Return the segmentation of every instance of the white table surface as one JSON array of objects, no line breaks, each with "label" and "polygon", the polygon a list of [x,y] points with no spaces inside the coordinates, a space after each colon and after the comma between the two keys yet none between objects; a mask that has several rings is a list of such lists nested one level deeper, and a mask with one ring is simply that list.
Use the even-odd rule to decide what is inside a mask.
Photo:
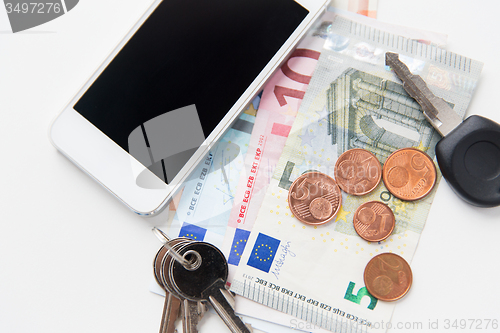
[{"label": "white table surface", "polygon": [[[150,4],[152,0],[84,0],[67,14],[53,21],[22,33],[14,34],[0,31],[0,131],[2,159],[0,166],[0,332],[14,333],[57,332],[157,332],[164,299],[148,291],[152,275],[152,260],[160,245],[150,230],[163,216],[147,219],[135,215],[53,148],[47,134],[51,122],[71,97]],[[474,331],[445,329],[446,320],[475,319],[500,319],[500,271],[498,241],[500,234],[500,208],[482,209],[470,206],[456,196],[443,180],[440,185],[413,261],[414,284],[410,292],[396,307],[392,323],[406,326],[421,322],[422,328],[410,332]],[[481,114],[500,123],[500,49],[498,36],[500,21],[497,1],[433,0],[379,0],[378,20],[448,34],[448,50],[485,62],[483,73],[467,114]],[[208,314],[199,326],[200,332],[227,332],[217,315]],[[7,27],[4,14],[0,19],[0,30]],[[439,330],[429,329],[429,322],[438,322]],[[396,328],[389,332],[404,331]]]}]

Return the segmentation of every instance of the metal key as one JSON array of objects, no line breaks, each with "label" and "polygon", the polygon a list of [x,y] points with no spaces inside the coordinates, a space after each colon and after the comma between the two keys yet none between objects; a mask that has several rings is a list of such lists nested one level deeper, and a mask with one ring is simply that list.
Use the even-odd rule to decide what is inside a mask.
[{"label": "metal key", "polygon": [[[167,290],[179,300],[180,304],[180,315],[182,320],[183,332],[197,332],[197,326],[199,321],[203,316],[206,311],[206,305],[200,301],[196,302],[189,300],[187,300],[176,292],[171,283],[170,277],[167,270],[163,269],[165,267],[169,267],[170,262],[176,260],[180,263],[185,266],[189,264],[184,258],[177,253],[180,246],[194,241],[193,240],[185,237],[177,238],[172,241],[169,241],[169,237],[162,231],[154,226],[152,231],[164,245],[165,247],[169,248],[168,255],[164,257],[161,266],[161,270],[160,274],[162,283]],[[174,322],[176,318],[166,318],[167,321]]]},{"label": "metal key", "polygon": [[206,307],[204,303],[199,301],[194,301],[186,299],[181,300],[181,315],[183,331],[185,333],[194,333],[198,332],[197,326],[206,311]]},{"label": "metal key", "polygon": [[[175,322],[179,314],[179,311],[181,307],[181,303],[179,299],[174,296],[165,286],[161,277],[162,265],[165,255],[166,257],[169,251],[166,247],[162,247],[158,252],[155,257],[153,264],[154,271],[154,275],[157,282],[165,291],[165,300],[159,332],[162,333],[175,333]],[[177,240],[170,241],[171,246],[177,242]]]},{"label": "metal key", "polygon": [[412,74],[404,63],[400,61],[398,54],[386,52],[386,65],[390,66],[403,83],[403,89],[421,105],[425,117],[431,124],[443,137],[436,146],[436,156],[441,172],[452,188],[460,197],[470,204],[482,207],[492,207],[500,205],[500,125],[486,118],[475,115],[469,117],[463,121],[443,99],[434,95],[420,76]]},{"label": "metal key", "polygon": [[[180,315],[182,320],[183,332],[186,333],[194,333],[198,332],[197,327],[206,310],[205,306],[202,302],[189,300],[177,293],[172,284],[171,276],[168,271],[168,268],[172,262],[177,262],[170,254],[163,258],[161,277],[163,283],[168,290],[180,300],[181,308]],[[194,242],[193,240],[184,238],[178,238],[176,243],[172,247],[172,251],[178,252],[179,248],[187,244]]]},{"label": "metal key", "polygon": [[173,286],[178,293],[188,299],[199,301],[209,301],[218,314],[228,327],[234,333],[250,333],[251,331],[234,312],[231,302],[232,302],[230,294],[225,288],[228,274],[228,266],[225,258],[221,251],[211,244],[203,242],[195,242],[179,247],[179,253],[187,260],[192,263],[191,267],[186,268],[177,261],[171,261],[168,268]]}]

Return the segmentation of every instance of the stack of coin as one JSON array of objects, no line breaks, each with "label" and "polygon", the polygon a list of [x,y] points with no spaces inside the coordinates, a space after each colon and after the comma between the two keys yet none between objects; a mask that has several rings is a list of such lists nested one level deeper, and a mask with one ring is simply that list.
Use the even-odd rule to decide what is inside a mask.
[{"label": "stack of coin", "polygon": [[[335,177],[341,189],[349,194],[359,196],[365,195],[373,191],[379,185],[382,175],[382,167],[375,155],[368,151],[363,149],[355,148],[344,152],[338,159],[335,166]],[[390,207],[383,203],[378,201],[370,201],[361,205],[354,214],[353,219],[354,228],[360,237],[367,241],[372,241],[377,242],[388,238],[394,229],[395,223],[394,215]]]},{"label": "stack of coin", "polygon": [[[340,189],[351,195],[362,196],[370,193],[376,188],[382,179],[389,192],[397,198],[409,201],[422,199],[431,192],[436,182],[437,175],[435,166],[431,158],[423,152],[414,148],[403,148],[392,153],[387,159],[383,168],[375,155],[364,149],[355,148],[344,152],[337,160],[334,171],[335,180],[321,172],[311,172],[303,174],[294,181],[289,190],[289,205],[294,216],[302,222],[308,224],[317,225],[326,223],[334,219],[341,206],[342,198]],[[372,258],[365,268],[364,277],[366,287],[371,294],[378,299],[385,301],[392,301],[402,298],[408,291],[412,283],[412,272],[407,262],[401,257],[392,253],[384,253]],[[394,230],[396,220],[393,212],[389,206],[379,201],[369,201],[360,205],[355,212],[353,218],[353,227],[360,237],[369,242],[379,242],[388,238]]]}]

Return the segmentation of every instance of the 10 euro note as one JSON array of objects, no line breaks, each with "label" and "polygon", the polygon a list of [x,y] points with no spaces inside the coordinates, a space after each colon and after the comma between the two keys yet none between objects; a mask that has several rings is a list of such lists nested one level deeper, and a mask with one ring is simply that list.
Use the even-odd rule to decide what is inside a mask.
[{"label": "10 euro note", "polygon": [[288,59],[272,77],[264,88],[244,165],[239,181],[234,202],[227,225],[222,250],[228,260],[229,268],[229,283],[234,274],[249,235],[255,221],[277,163],[296,117],[301,101],[304,95],[314,70],[327,34],[327,27],[331,24],[335,13],[326,13],[321,19],[321,23],[311,30]]},{"label": "10 euro note", "polygon": [[[343,194],[342,205],[335,221],[316,226],[303,224],[293,216],[288,205],[288,188],[297,177],[308,171],[319,171],[333,177],[335,163],[339,155],[352,148],[362,148],[374,153],[382,164],[393,151],[406,147],[413,147],[423,150],[434,159],[434,147],[440,136],[425,119],[418,104],[407,95],[396,76],[385,64],[385,51],[398,52],[401,60],[407,64],[412,72],[423,77],[433,92],[447,101],[459,115],[464,115],[482,68],[482,64],[451,52],[388,33],[338,17],[334,23],[281,155],[231,285],[231,290],[238,294],[326,329],[337,332],[370,332],[379,330],[382,322],[389,322],[396,302],[381,302],[368,293],[363,280],[363,272],[368,261],[377,254],[388,252],[396,253],[410,262],[413,256],[430,209],[435,191],[423,199],[410,202],[396,199],[381,182],[372,193],[359,197]],[[395,213],[396,227],[391,236],[382,242],[368,242],[359,237],[353,227],[353,214],[360,204],[372,200],[382,201],[387,204]]]}]

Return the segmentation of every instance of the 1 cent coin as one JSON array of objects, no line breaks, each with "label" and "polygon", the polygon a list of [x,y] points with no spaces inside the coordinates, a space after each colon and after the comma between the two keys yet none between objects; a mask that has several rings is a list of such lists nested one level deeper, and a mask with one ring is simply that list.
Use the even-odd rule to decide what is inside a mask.
[{"label": "1 cent coin", "polygon": [[318,172],[309,172],[298,177],[290,186],[288,198],[289,206],[291,211],[297,219],[306,224],[317,225],[327,223],[335,217],[341,206],[342,199],[340,190],[334,179],[325,174]]},{"label": "1 cent coin", "polygon": [[383,253],[371,259],[366,266],[364,273],[364,279],[365,285],[370,294],[383,301],[394,301],[403,297],[410,289],[412,282],[412,271],[407,261],[398,255],[391,253]]},{"label": "1 cent coin", "polygon": [[387,159],[383,168],[383,180],[388,190],[396,197],[403,200],[411,201],[420,199],[426,196],[433,188],[436,182],[437,175],[436,168],[432,160],[426,153],[414,148],[403,148],[392,153]]},{"label": "1 cent coin", "polygon": [[340,188],[348,194],[357,195],[364,195],[369,193],[374,190],[381,180],[382,170],[380,163],[374,154],[364,149],[355,148],[345,151],[338,159],[335,166],[335,178]]},{"label": "1 cent coin", "polygon": [[393,232],[395,225],[395,217],[390,207],[383,203],[378,201],[371,201],[361,204],[354,213],[353,222],[354,228],[360,237],[367,241],[376,242],[386,239]]}]

